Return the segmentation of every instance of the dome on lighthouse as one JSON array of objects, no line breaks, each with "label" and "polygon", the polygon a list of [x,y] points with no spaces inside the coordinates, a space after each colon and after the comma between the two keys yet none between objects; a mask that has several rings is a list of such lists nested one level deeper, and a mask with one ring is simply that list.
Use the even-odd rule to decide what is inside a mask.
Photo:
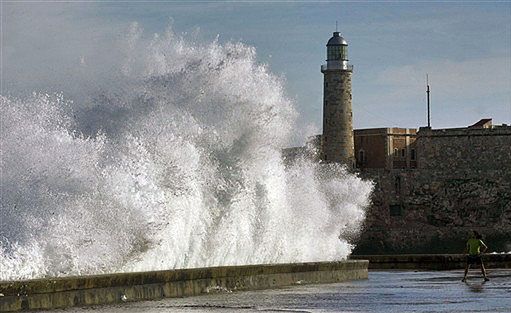
[{"label": "dome on lighthouse", "polygon": [[333,32],[333,37],[330,38],[326,46],[327,50],[327,64],[330,69],[335,67],[340,68],[347,68],[348,64],[347,65],[348,57],[348,45],[345,39],[341,37],[339,32]]},{"label": "dome on lighthouse", "polygon": [[335,46],[344,45],[348,45],[346,41],[343,37],[341,37],[339,32],[334,32],[333,35],[334,36],[330,38],[327,44],[327,46]]}]

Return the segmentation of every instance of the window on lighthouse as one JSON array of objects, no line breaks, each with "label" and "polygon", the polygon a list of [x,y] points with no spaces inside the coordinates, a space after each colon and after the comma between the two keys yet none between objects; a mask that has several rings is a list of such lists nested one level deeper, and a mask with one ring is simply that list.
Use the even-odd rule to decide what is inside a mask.
[{"label": "window on lighthouse", "polygon": [[329,46],[327,50],[327,59],[330,60],[339,60],[341,57],[341,47],[343,46]]},{"label": "window on lighthouse", "polygon": [[341,46],[340,49],[340,58],[343,60],[348,60],[348,53],[347,46]]},{"label": "window on lighthouse", "polygon": [[327,49],[327,59],[330,60],[348,60],[348,50],[346,45],[341,45],[343,46],[329,46]]}]

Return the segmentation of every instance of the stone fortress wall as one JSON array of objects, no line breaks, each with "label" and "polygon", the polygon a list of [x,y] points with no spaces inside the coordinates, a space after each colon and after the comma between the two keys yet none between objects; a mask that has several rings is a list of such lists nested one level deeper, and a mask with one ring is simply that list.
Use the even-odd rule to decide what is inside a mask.
[{"label": "stone fortress wall", "polygon": [[361,177],[375,181],[375,189],[372,200],[372,205],[368,211],[364,230],[357,244],[354,254],[417,253],[463,253],[465,239],[471,230],[477,230],[482,233],[491,251],[511,251],[511,126],[496,126],[488,128],[465,128],[432,130],[427,128],[421,128],[417,134],[415,145],[417,156],[417,168],[364,168],[359,170]]},{"label": "stone fortress wall", "polygon": [[422,152],[418,154],[419,167],[423,169],[448,170],[454,169],[459,170],[470,170],[468,171],[499,169],[511,167],[511,126],[494,126],[490,128],[475,128],[433,129],[421,128],[419,134],[417,144],[417,149]]}]

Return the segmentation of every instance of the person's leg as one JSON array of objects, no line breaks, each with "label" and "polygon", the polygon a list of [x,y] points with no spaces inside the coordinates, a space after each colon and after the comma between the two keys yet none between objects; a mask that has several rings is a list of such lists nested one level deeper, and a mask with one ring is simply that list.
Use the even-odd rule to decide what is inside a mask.
[{"label": "person's leg", "polygon": [[486,274],[485,268],[483,263],[481,259],[481,271],[485,281],[488,281],[489,279]]},{"label": "person's leg", "polygon": [[462,280],[462,282],[465,282],[466,280],[469,268],[469,264],[468,260],[467,260],[465,268],[464,276]]}]

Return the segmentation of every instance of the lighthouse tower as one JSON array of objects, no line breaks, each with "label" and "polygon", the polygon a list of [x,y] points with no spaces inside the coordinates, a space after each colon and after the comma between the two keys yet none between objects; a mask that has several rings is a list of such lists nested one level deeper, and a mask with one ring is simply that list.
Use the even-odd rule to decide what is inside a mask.
[{"label": "lighthouse tower", "polygon": [[353,70],[353,66],[348,63],[348,45],[344,38],[340,36],[339,32],[334,32],[327,44],[327,64],[321,66],[321,71],[324,75],[323,114],[323,127],[321,156],[323,161],[330,162],[345,163],[349,168],[353,168],[355,163],[354,152],[354,145],[352,119],[352,94],[351,79]]}]

